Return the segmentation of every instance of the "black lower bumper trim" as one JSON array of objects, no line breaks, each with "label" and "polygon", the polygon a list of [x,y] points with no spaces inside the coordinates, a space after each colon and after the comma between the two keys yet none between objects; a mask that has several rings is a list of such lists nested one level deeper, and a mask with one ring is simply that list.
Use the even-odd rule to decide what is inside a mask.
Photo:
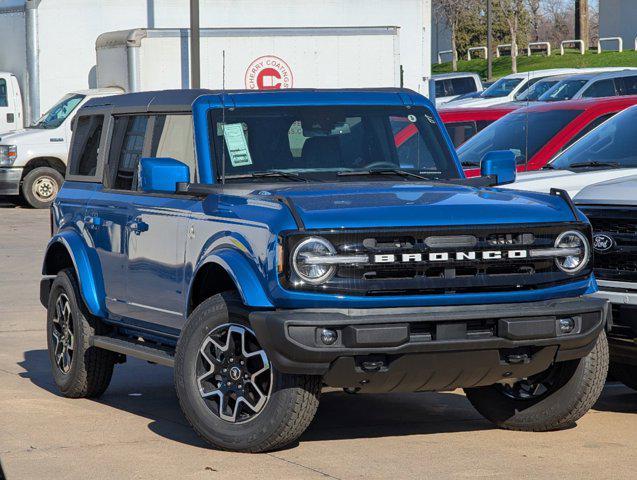
[{"label": "black lower bumper trim", "polygon": [[[279,370],[288,373],[324,375],[326,383],[341,387],[345,383],[367,381],[371,389],[370,374],[395,372],[396,378],[404,377],[400,384],[392,386],[389,376],[378,385],[378,391],[403,389],[438,389],[442,386],[472,386],[492,383],[508,376],[525,376],[545,370],[554,361],[565,361],[583,357],[591,350],[609,315],[609,305],[606,300],[589,297],[572,298],[513,304],[377,309],[317,309],[258,311],[250,313],[250,322],[260,341]],[[577,329],[569,334],[562,334],[557,325],[562,318],[574,319]],[[336,332],[336,339],[330,346],[322,342],[321,333],[324,328]],[[423,381],[428,372],[434,372],[431,382]],[[412,371],[417,373],[413,380],[407,379]]]}]

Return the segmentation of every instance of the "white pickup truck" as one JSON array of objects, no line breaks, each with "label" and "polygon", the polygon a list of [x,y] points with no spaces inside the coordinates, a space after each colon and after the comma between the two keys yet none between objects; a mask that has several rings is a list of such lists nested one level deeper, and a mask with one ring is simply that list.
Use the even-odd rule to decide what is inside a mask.
[{"label": "white pickup truck", "polygon": [[91,98],[124,93],[120,88],[106,88],[71,92],[66,95],[50,109],[32,126],[0,134],[0,195],[20,195],[32,208],[47,208],[53,200],[63,183],[71,136],[71,127],[72,113]]}]

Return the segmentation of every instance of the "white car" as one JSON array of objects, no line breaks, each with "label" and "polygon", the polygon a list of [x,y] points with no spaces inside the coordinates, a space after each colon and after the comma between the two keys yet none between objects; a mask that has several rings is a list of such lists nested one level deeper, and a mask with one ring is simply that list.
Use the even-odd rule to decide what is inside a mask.
[{"label": "white car", "polygon": [[0,138],[0,195],[21,195],[30,206],[36,208],[48,208],[63,184],[70,144],[72,114],[82,105],[91,98],[106,96],[123,93],[122,89],[110,88],[75,91],[67,94],[41,117],[33,126],[3,134]]},{"label": "white car", "polygon": [[519,173],[515,182],[501,188],[547,192],[552,188],[564,189],[573,197],[586,187],[596,183],[630,176],[637,175],[637,106],[633,106],[619,113],[594,129],[548,163],[543,170]]},{"label": "white car", "polygon": [[465,72],[457,72],[453,73],[432,75],[431,79],[435,82],[435,103],[437,107],[458,97],[468,94],[475,93],[479,93],[483,91],[483,87],[482,82],[478,74]]},{"label": "white car", "polygon": [[539,101],[558,101],[585,98],[595,98],[628,95],[633,95],[637,94],[637,69],[626,69],[621,71],[591,72],[574,75],[562,80],[555,85],[539,97]]},{"label": "white car", "polygon": [[521,73],[511,74],[501,78],[486,89],[476,98],[461,99],[445,103],[445,108],[451,108],[484,107],[506,103],[516,100],[517,96],[523,93],[532,85],[543,78],[565,74],[573,74],[581,72],[581,69],[569,68],[562,68],[558,69],[547,69]]}]

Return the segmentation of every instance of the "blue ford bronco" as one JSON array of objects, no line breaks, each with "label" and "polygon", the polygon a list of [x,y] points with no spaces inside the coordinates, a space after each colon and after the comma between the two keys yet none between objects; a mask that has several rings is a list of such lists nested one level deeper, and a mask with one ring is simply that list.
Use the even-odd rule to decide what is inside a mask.
[{"label": "blue ford bronco", "polygon": [[217,448],[253,452],[278,449],[297,439],[313,420],[323,385],[360,393],[441,391],[462,388],[479,413],[502,428],[535,431],[565,428],[581,417],[599,397],[609,364],[605,330],[609,308],[606,300],[589,296],[598,289],[592,271],[591,226],[562,190],[548,195],[490,188],[515,179],[515,161],[512,152],[490,152],[482,159],[482,178],[466,179],[438,114],[426,98],[407,89],[375,90],[297,90],[261,92],[189,90],[139,93],[91,100],[76,114],[67,180],[51,209],[52,237],[45,252],[40,297],[47,310],[48,347],[55,383],[66,397],[97,397],[107,389],[115,366],[130,356],[174,367],[175,388],[185,416],[199,434]]}]

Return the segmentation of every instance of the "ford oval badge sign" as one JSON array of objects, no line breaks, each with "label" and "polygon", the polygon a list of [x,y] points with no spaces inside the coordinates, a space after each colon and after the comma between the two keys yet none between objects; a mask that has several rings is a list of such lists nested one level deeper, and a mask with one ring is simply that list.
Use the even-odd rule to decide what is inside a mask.
[{"label": "ford oval badge sign", "polygon": [[605,234],[595,234],[593,238],[593,246],[595,251],[600,252],[607,252],[612,248],[614,244],[614,240],[609,236]]}]

